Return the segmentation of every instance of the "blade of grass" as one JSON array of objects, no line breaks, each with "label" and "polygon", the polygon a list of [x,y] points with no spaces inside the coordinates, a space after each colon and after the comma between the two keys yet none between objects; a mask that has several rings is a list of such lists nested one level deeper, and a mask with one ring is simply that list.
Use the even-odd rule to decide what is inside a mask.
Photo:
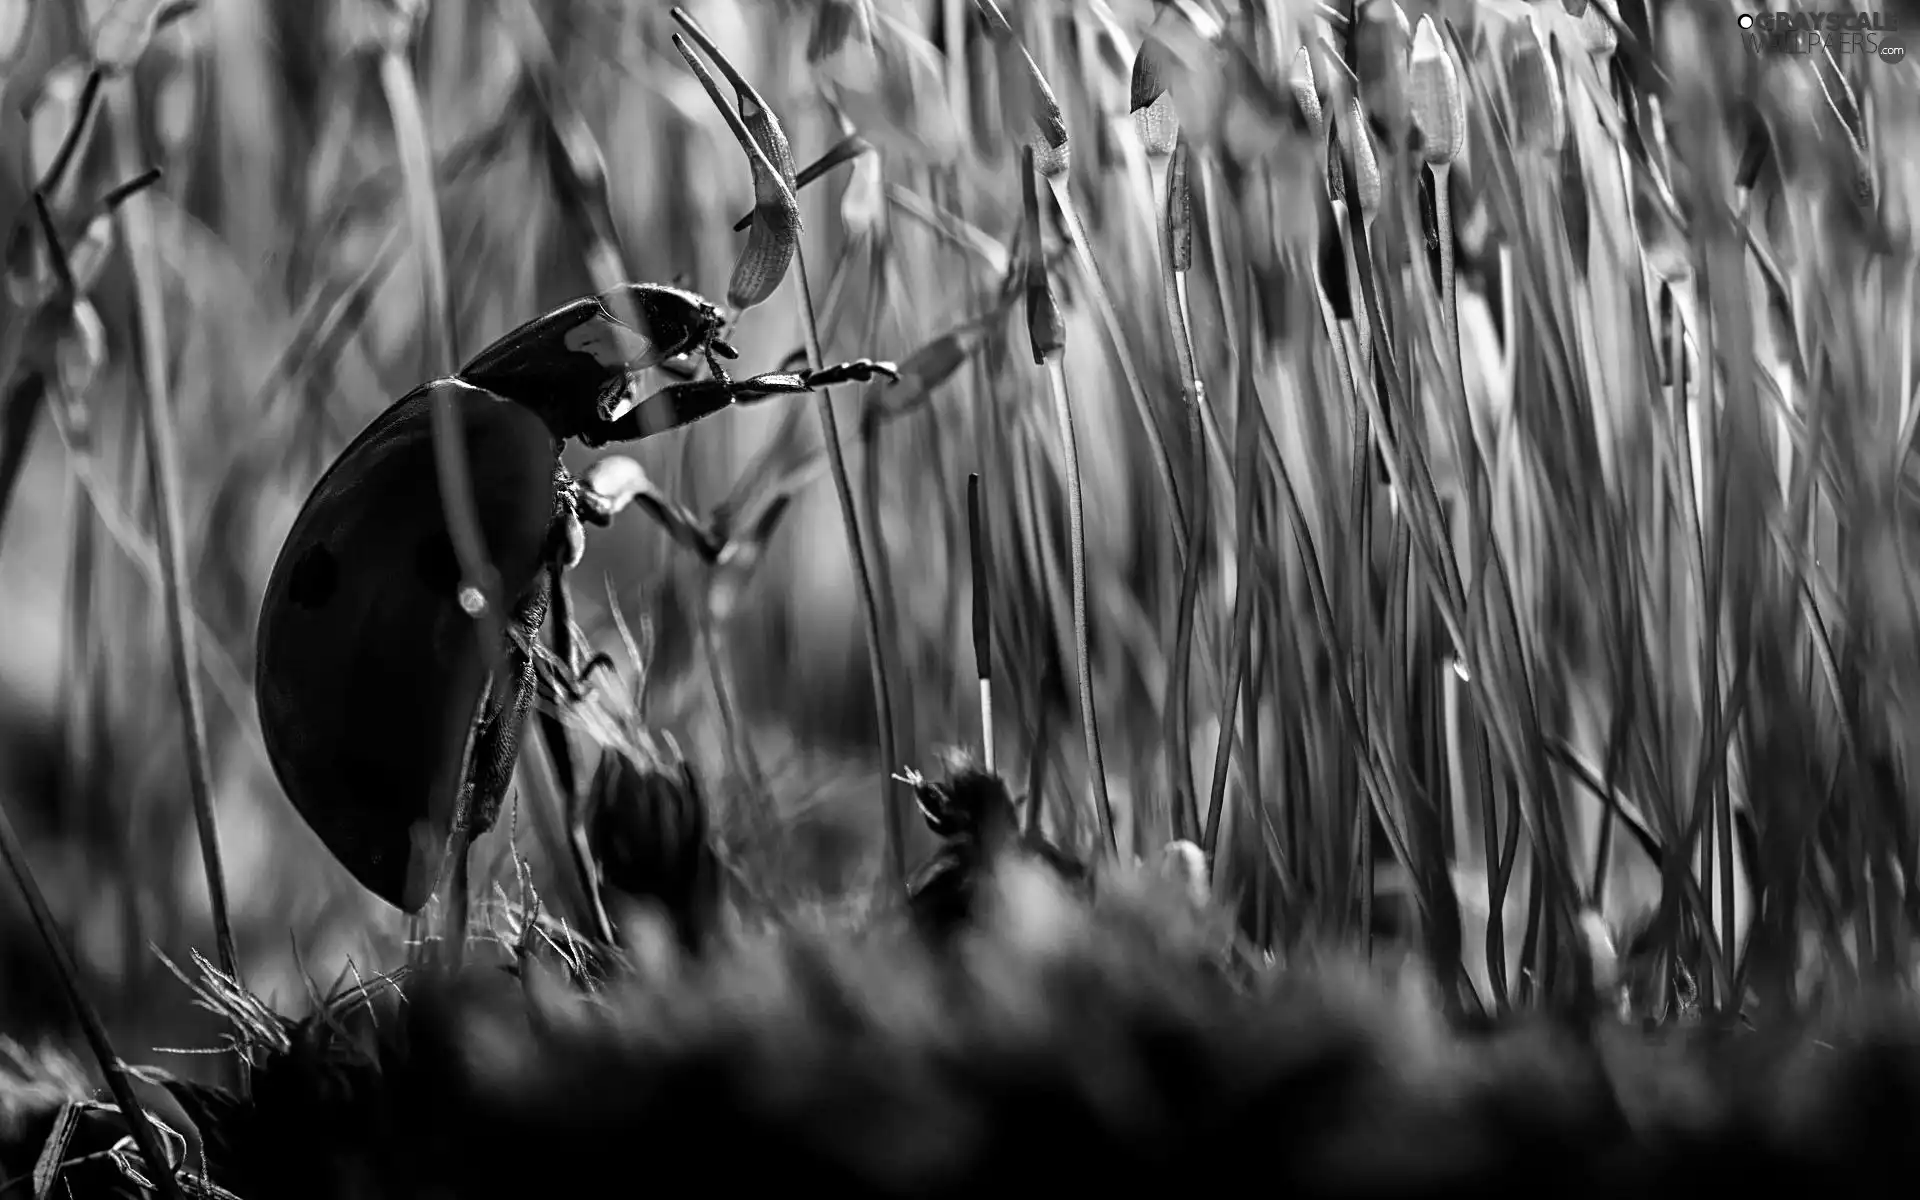
[{"label": "blade of grass", "polygon": [[[170,392],[171,372],[163,293],[149,199],[143,194],[133,196],[117,208],[122,235],[130,257],[137,299],[145,445],[149,469],[156,541],[164,584],[163,596],[189,783],[221,970],[238,981],[241,977],[231,923],[214,798],[204,702],[200,687],[198,637],[188,575],[177,435]],[[128,175],[138,174],[136,104],[131,81],[120,81],[108,95],[122,170]]]}]

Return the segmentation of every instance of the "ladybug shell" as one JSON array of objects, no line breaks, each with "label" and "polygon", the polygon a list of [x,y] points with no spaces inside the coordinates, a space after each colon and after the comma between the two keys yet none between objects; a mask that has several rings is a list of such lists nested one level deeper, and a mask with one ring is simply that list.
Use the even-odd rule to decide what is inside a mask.
[{"label": "ladybug shell", "polygon": [[362,885],[407,913],[420,911],[437,886],[470,766],[470,733],[486,709],[490,679],[507,647],[485,656],[473,620],[458,606],[459,567],[442,510],[429,407],[438,390],[454,389],[479,528],[509,605],[544,581],[546,537],[554,517],[561,444],[534,411],[454,379],[440,379],[403,396],[372,422],[324,473],[292,525],[267,584],[257,631],[256,698],[268,758],[290,801],[336,857]]}]

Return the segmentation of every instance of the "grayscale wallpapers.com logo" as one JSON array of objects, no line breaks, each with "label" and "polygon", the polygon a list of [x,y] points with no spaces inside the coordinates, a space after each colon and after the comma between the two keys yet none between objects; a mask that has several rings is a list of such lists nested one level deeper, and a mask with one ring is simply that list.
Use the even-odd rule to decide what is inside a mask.
[{"label": "grayscale wallpapers.com logo", "polygon": [[1742,39],[1750,52],[1759,55],[1831,53],[1836,54],[1868,54],[1890,64],[1902,63],[1907,55],[1899,18],[1878,12],[1798,11],[1740,15],[1738,19]]}]

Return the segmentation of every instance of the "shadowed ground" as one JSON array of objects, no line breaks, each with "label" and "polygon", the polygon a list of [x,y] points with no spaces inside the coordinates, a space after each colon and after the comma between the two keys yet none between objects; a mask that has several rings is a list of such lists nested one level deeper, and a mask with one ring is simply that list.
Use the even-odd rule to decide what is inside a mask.
[{"label": "shadowed ground", "polygon": [[[1091,907],[1069,897],[1042,869],[1007,867],[987,891],[983,925],[937,961],[885,920],[859,933],[745,933],[703,965],[679,964],[665,936],[642,937],[650,982],[630,975],[586,995],[550,961],[523,974],[482,966],[461,977],[416,975],[372,996],[345,992],[318,1018],[263,1039],[251,1106],[194,1084],[174,1087],[218,1183],[242,1197],[589,1195],[690,1183],[734,1193],[829,1189],[838,1196],[1053,1194],[1068,1188],[1146,1194],[1247,1186],[1289,1196],[1697,1194],[1699,1186],[1868,1189],[1920,1166],[1909,1134],[1920,1114],[1920,1017],[1909,1005],[1834,1019],[1819,1029],[1716,1033],[1696,1026],[1659,1033],[1536,1016],[1470,1033],[1450,1026],[1413,970],[1366,969],[1340,959],[1256,969],[1241,961],[1218,926],[1159,881],[1114,877]],[[41,1093],[7,1082],[8,1171],[32,1162],[64,1086],[53,1064],[40,1064]]]}]

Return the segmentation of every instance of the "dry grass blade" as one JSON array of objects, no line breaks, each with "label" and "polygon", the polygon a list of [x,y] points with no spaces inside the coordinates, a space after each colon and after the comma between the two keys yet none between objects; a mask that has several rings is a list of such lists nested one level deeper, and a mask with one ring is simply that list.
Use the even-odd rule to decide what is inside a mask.
[{"label": "dry grass blade", "polygon": [[1074,638],[1083,726],[1093,802],[1108,854],[1118,857],[1119,847],[1102,750],[1095,699],[1088,616],[1087,571],[1081,472],[1070,397],[1062,359],[1065,343],[1064,323],[1047,277],[1040,234],[1038,198],[1034,180],[1039,173],[1033,148],[1023,150],[1022,171],[1026,244],[1028,248],[1026,295],[1028,331],[1035,364],[1045,369],[1063,453],[1068,504]]},{"label": "dry grass blade", "polygon": [[[145,195],[134,195],[118,208],[121,231],[131,259],[138,307],[140,357],[144,386],[143,424],[155,522],[155,539],[163,570],[165,608],[189,782],[218,953],[223,969],[238,979],[240,975],[229,912],[221,847],[214,808],[212,771],[199,673],[198,632],[189,588],[177,434],[170,392],[170,364],[163,292],[150,204]],[[122,79],[110,94],[120,159],[127,175],[141,174],[136,163],[136,109],[131,83]]]},{"label": "dry grass blade", "polygon": [[1028,144],[1058,206],[1082,274],[1108,338],[1151,453],[1167,505],[1168,526],[1180,562],[1189,554],[1183,502],[1158,417],[1148,396],[1112,295],[1103,275],[1088,232],[1070,186],[1071,144],[1062,109],[1038,65],[1014,34],[997,5],[990,0],[978,1],[1002,46],[1018,55],[1014,69],[1025,75],[1029,109],[1023,114],[1037,132]]},{"label": "dry grass blade", "polygon": [[1192,456],[1186,556],[1182,563],[1170,662],[1169,697],[1165,705],[1169,804],[1173,805],[1172,832],[1176,837],[1191,839],[1200,835],[1201,821],[1191,774],[1191,660],[1202,575],[1202,547],[1213,495],[1208,478],[1208,454],[1210,446],[1225,460],[1224,439],[1212,429],[1205,381],[1198,370],[1187,282],[1193,261],[1192,145],[1183,133],[1176,138],[1167,167],[1161,229],[1164,299],[1174,334]]},{"label": "dry grass blade", "polygon": [[790,143],[773,111],[746,78],[719,49],[701,25],[683,9],[675,8],[671,15],[706,54],[712,57],[735,90],[741,120],[748,130],[754,143],[760,147],[782,182],[790,192],[797,189],[796,164]]},{"label": "dry grass blade", "polygon": [[54,965],[55,974],[86,1040],[145,1160],[157,1191],[168,1200],[181,1200],[181,1194],[159,1134],[134,1091],[132,1077],[125,1064],[114,1051],[104,1023],[81,989],[78,969],[40,889],[4,806],[0,806],[0,855],[20,890],[34,925]]},{"label": "dry grass blade", "polygon": [[[84,435],[70,426],[71,417],[62,416],[56,406],[53,427],[59,436],[75,481],[96,519],[120,551],[133,564],[157,597],[164,597],[167,584],[161,556],[153,541],[116,501],[111,488],[102,479],[99,464]],[[252,719],[251,686],[205,617],[197,610],[192,613],[202,668],[207,672],[232,716],[243,723]],[[18,386],[44,386],[44,379],[37,375],[25,377]],[[0,487],[4,487],[6,459],[0,455]],[[4,529],[4,505],[0,502],[0,529]]]},{"label": "dry grass blade", "polygon": [[[850,134],[837,142],[817,159],[798,171],[792,184],[796,193],[840,166],[853,162],[863,156],[874,152],[873,147],[861,136]],[[733,227],[735,232],[747,231],[754,220],[754,214],[750,212],[737,219]]]},{"label": "dry grass blade", "polygon": [[[715,80],[685,40],[675,34],[673,44],[706,89],[749,161],[756,196],[752,224],[730,280],[727,299],[731,307],[742,310],[765,302],[780,285],[800,248],[802,224],[797,201],[789,181],[792,174],[791,154],[783,135],[772,139],[776,152],[783,151],[784,164],[775,162],[768,147],[761,144],[747,118],[726,105]],[[765,106],[756,101],[750,109],[747,92],[741,91],[741,110],[754,112],[756,123],[777,131]],[[738,75],[724,58],[706,41],[705,46],[733,79]]]},{"label": "dry grass blade", "polygon": [[[723,101],[716,83],[677,33],[673,42],[719,108],[752,164],[756,191],[756,224],[736,268],[728,302],[745,308],[735,291],[746,280],[761,301],[776,288],[791,256],[799,256],[800,308],[810,369],[820,371],[826,362],[800,237],[800,213],[788,179],[792,176],[791,152],[776,118],[757,93],[691,19],[676,8],[674,18],[692,33],[727,74],[739,95],[743,115],[736,115]],[[821,387],[815,396],[828,458],[838,496],[866,632],[879,731],[882,801],[892,888],[903,895],[907,876],[903,816],[893,768],[896,757],[894,702],[879,607],[833,404],[833,388]],[[761,129],[758,137],[748,125],[748,115]],[[755,238],[764,239],[756,258]],[[758,273],[779,268],[771,278]],[[773,154],[758,139],[771,141]],[[775,165],[774,155],[778,155],[785,169]]]}]

